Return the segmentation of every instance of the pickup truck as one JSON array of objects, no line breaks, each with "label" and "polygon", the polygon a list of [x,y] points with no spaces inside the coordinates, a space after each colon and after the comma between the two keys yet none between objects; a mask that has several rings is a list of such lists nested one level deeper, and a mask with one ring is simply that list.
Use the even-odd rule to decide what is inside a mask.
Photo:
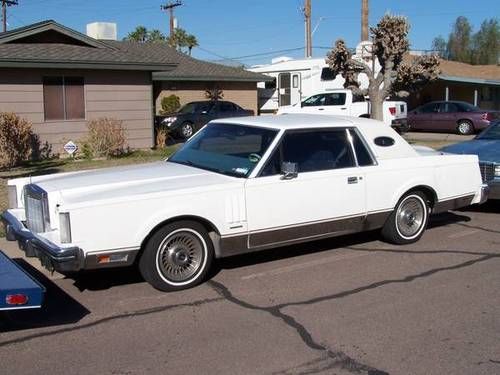
[{"label": "pickup truck", "polygon": [[[369,117],[370,109],[370,102],[366,100],[364,96],[353,94],[351,90],[343,89],[339,89],[313,95],[307,98],[303,101],[294,105],[280,107],[277,114],[294,113],[325,114],[341,115],[355,117]],[[383,122],[399,131],[407,131],[407,106],[405,102],[401,101],[384,101],[383,106]]]},{"label": "pickup truck", "polygon": [[228,101],[198,101],[185,104],[178,112],[169,116],[157,116],[157,127],[165,126],[176,136],[185,139],[190,138],[194,133],[200,129],[210,121],[215,119],[247,116],[251,116],[255,113],[251,110],[247,110],[232,102]]}]

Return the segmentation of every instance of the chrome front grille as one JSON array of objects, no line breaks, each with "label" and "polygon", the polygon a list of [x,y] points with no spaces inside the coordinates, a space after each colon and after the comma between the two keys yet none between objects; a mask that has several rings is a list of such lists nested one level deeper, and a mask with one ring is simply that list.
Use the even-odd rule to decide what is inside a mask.
[{"label": "chrome front grille", "polygon": [[481,174],[483,182],[487,182],[494,179],[494,175],[495,165],[494,163],[488,163],[483,162],[479,163]]},{"label": "chrome front grille", "polygon": [[42,189],[36,185],[32,184],[24,186],[24,198],[26,217],[26,225],[33,233],[42,233],[48,230],[50,226],[47,193]]}]

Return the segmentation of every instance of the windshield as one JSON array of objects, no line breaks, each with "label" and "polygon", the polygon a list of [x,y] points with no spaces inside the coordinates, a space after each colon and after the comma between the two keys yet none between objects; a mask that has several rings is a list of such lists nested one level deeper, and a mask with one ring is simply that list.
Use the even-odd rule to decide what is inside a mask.
[{"label": "windshield", "polygon": [[492,124],[477,136],[476,139],[483,139],[500,140],[500,121],[498,121]]},{"label": "windshield", "polygon": [[213,123],[208,125],[200,131],[172,156],[167,161],[182,164],[183,164],[231,176],[238,177],[248,177],[262,157],[277,134],[278,130],[231,124]]},{"label": "windshield", "polygon": [[210,103],[201,103],[193,102],[185,105],[179,110],[179,113],[183,114],[187,114],[198,113],[204,111],[209,111],[210,107]]}]

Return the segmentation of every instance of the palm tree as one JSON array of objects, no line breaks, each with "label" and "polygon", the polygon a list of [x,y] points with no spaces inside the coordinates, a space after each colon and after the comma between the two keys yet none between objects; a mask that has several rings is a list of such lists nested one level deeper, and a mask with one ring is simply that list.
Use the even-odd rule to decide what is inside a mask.
[{"label": "palm tree", "polygon": [[146,42],[148,38],[148,32],[145,26],[137,26],[135,30],[129,33],[124,39],[127,40],[134,41],[142,43]]},{"label": "palm tree", "polygon": [[162,42],[166,40],[166,38],[164,34],[159,30],[158,29],[154,29],[149,32],[147,38],[147,42]]},{"label": "palm tree", "polygon": [[199,45],[197,39],[194,35],[190,34],[188,36],[187,34],[186,43],[188,48],[188,52],[189,56],[191,56],[192,48],[196,47]]}]

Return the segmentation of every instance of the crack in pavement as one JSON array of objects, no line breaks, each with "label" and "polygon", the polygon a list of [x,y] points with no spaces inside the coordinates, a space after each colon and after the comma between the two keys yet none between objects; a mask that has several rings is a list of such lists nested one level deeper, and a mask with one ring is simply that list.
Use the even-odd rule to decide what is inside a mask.
[{"label": "crack in pavement", "polygon": [[[308,305],[330,300],[342,298],[373,289],[392,284],[407,283],[433,275],[440,272],[460,269],[495,258],[500,258],[500,254],[493,254],[487,253],[487,255],[451,266],[435,268],[421,273],[406,276],[401,278],[384,280],[360,287],[345,291],[325,296],[315,298],[308,300],[281,304],[275,306],[278,308],[282,308],[292,306],[297,306]],[[365,251],[371,251],[370,249]]]},{"label": "crack in pavement", "polygon": [[[407,283],[433,275],[440,272],[460,269],[495,258],[500,258],[500,254],[453,251],[441,251],[448,253],[464,253],[468,255],[482,255],[481,257],[467,261],[451,266],[435,268],[424,272],[397,279],[382,280],[368,285],[342,292],[307,300],[280,304],[266,307],[257,306],[235,297],[227,287],[221,283],[213,280],[207,282],[218,294],[226,299],[230,302],[247,309],[266,312],[280,319],[287,325],[294,329],[299,335],[304,343],[311,349],[325,352],[329,359],[335,361],[328,368],[338,367],[355,373],[371,375],[381,375],[389,373],[368,366],[359,362],[340,351],[333,351],[324,345],[316,342],[309,331],[291,316],[281,311],[281,309],[292,306],[302,306],[347,297],[359,293],[392,284],[403,283]],[[379,251],[416,253],[410,251],[389,249],[383,250],[376,250]],[[353,248],[350,250],[361,251],[372,251],[368,249],[357,249]],[[314,373],[314,370],[309,370],[305,373]],[[428,251],[424,253],[437,253],[434,251]],[[315,372],[322,371],[321,369],[316,369]]]},{"label": "crack in pavement", "polygon": [[206,282],[221,296],[230,302],[246,309],[268,313],[273,316],[280,319],[287,325],[295,330],[299,335],[304,343],[310,348],[314,350],[321,351],[326,354],[331,362],[331,368],[340,368],[348,371],[352,373],[371,375],[388,375],[388,373],[382,371],[361,363],[340,351],[333,351],[326,346],[316,342],[309,331],[301,324],[291,316],[281,311],[279,306],[261,307],[247,302],[234,296],[228,288],[223,284],[213,280]]},{"label": "crack in pavement", "polygon": [[153,314],[163,312],[174,309],[199,306],[224,300],[222,297],[200,300],[188,303],[162,306],[120,314],[107,317],[74,327],[65,328],[26,336],[2,342],[0,342],[0,347],[3,347],[20,343],[34,339],[43,337],[47,337],[69,332],[80,330],[106,323],[112,321],[124,319],[128,318]]}]

